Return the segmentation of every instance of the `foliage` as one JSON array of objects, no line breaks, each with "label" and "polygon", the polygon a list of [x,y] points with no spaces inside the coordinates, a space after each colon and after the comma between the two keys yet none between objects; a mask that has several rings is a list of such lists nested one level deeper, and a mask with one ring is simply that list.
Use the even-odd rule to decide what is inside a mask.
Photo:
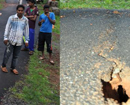
[{"label": "foliage", "polygon": [[60,8],[62,9],[66,9],[79,8],[96,8],[111,9],[130,9],[130,0],[61,0],[60,4]]},{"label": "foliage", "polygon": [[53,85],[49,82],[48,78],[50,74],[51,73],[45,70],[48,67],[50,67],[50,65],[46,63],[47,64],[43,64],[38,58],[38,54],[39,55],[38,51],[35,51],[34,56],[33,54],[30,58],[29,65],[28,70],[29,68],[29,74],[25,76],[24,75],[24,80],[20,81],[15,84],[15,86],[10,89],[11,93],[13,93],[13,96],[11,97],[15,97],[28,103],[28,105],[51,105],[51,104],[55,105],[59,105],[59,98],[58,93],[55,89],[50,86]]},{"label": "foliage", "polygon": [[2,3],[6,0],[0,0],[0,11],[3,7],[3,4]]},{"label": "foliage", "polygon": [[60,34],[60,17],[58,16],[56,16],[56,24],[54,26],[53,32],[59,34]]}]

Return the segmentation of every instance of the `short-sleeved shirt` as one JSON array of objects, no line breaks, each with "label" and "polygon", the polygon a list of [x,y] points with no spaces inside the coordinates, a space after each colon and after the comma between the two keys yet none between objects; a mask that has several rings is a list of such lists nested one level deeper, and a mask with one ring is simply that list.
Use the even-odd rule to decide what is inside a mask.
[{"label": "short-sleeved shirt", "polygon": [[[43,19],[46,21],[42,23],[40,30],[40,32],[47,33],[52,33],[52,24],[46,15],[44,13],[40,15],[39,20],[40,21]],[[49,15],[52,20],[55,20],[55,14],[53,12],[49,12]]]},{"label": "short-sleeved shirt", "polygon": [[[28,16],[33,15],[37,15],[38,16],[39,15],[38,8],[36,6],[34,10],[30,10],[32,9],[30,7],[25,10],[27,11],[25,11]],[[29,18],[29,28],[35,29],[35,25],[36,21],[30,20]]]}]

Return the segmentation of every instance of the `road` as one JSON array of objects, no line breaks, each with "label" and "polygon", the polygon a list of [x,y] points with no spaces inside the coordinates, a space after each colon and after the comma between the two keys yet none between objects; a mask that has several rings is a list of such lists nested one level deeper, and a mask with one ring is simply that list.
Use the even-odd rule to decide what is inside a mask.
[{"label": "road", "polygon": [[[19,75],[15,75],[9,71],[8,73],[2,73],[4,72],[0,71],[0,96],[2,99],[4,92],[5,94],[9,87],[12,87],[15,83],[16,82],[20,80],[21,76],[23,76],[23,75],[28,73],[27,64],[28,66],[29,57],[28,52],[20,52],[20,55],[18,59],[18,64],[16,69],[19,71]],[[3,36],[5,28],[6,23],[9,16],[14,14],[16,13],[16,9],[17,3],[16,2],[12,2],[16,4],[11,5],[13,4],[10,5],[9,3],[7,7],[1,10],[0,9],[0,13],[2,13],[2,15],[0,17],[0,56],[1,54],[0,59],[0,65],[2,62],[3,56],[5,48],[5,45],[3,43]],[[36,27],[35,33],[35,37],[37,40],[38,30],[39,32],[39,27]],[[7,65],[7,69],[9,70],[11,61],[11,56],[10,58]],[[25,0],[24,3],[26,3]],[[12,1],[13,1],[13,0],[9,0]],[[17,0],[14,0],[15,1]],[[35,41],[36,43],[36,40]]]},{"label": "road", "polygon": [[[8,3],[18,4],[19,0],[5,0],[7,4]],[[26,4],[26,0],[22,0],[22,4]]]},{"label": "road", "polygon": [[[102,86],[101,79],[103,79],[103,75],[108,75],[108,73],[114,62],[115,63],[116,63],[119,67],[121,63],[125,63],[129,68],[130,62],[130,26],[130,12],[128,9],[127,11],[123,10],[116,11],[112,10],[92,9],[75,9],[73,10],[61,10],[61,24],[60,29],[61,27],[60,46],[60,83],[61,105],[105,105],[102,90]],[[121,62],[117,64],[118,63],[116,61]]]}]

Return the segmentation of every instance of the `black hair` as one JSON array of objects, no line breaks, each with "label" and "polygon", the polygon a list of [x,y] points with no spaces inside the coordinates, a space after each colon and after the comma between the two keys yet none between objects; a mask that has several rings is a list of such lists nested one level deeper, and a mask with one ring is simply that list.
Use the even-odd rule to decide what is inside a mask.
[{"label": "black hair", "polygon": [[35,4],[35,0],[29,0],[27,1]]},{"label": "black hair", "polygon": [[48,8],[49,8],[49,5],[45,4],[43,8],[43,9]]},{"label": "black hair", "polygon": [[22,5],[18,5],[16,8],[17,11],[19,8],[23,8],[24,11],[25,9],[26,8]]}]

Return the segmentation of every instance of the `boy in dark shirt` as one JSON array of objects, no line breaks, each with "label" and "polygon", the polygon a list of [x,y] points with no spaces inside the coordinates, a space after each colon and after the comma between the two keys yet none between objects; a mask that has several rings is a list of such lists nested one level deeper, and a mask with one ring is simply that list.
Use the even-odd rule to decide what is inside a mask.
[{"label": "boy in dark shirt", "polygon": [[39,16],[38,9],[38,8],[34,6],[35,1],[33,0],[29,0],[28,3],[29,3],[29,7],[27,8],[25,12],[25,16],[29,19],[29,40],[30,38],[29,42],[29,46],[27,49],[26,47],[21,50],[24,51],[28,50],[29,47],[29,55],[32,55],[34,51],[34,43],[35,29],[35,25],[38,14]]}]

